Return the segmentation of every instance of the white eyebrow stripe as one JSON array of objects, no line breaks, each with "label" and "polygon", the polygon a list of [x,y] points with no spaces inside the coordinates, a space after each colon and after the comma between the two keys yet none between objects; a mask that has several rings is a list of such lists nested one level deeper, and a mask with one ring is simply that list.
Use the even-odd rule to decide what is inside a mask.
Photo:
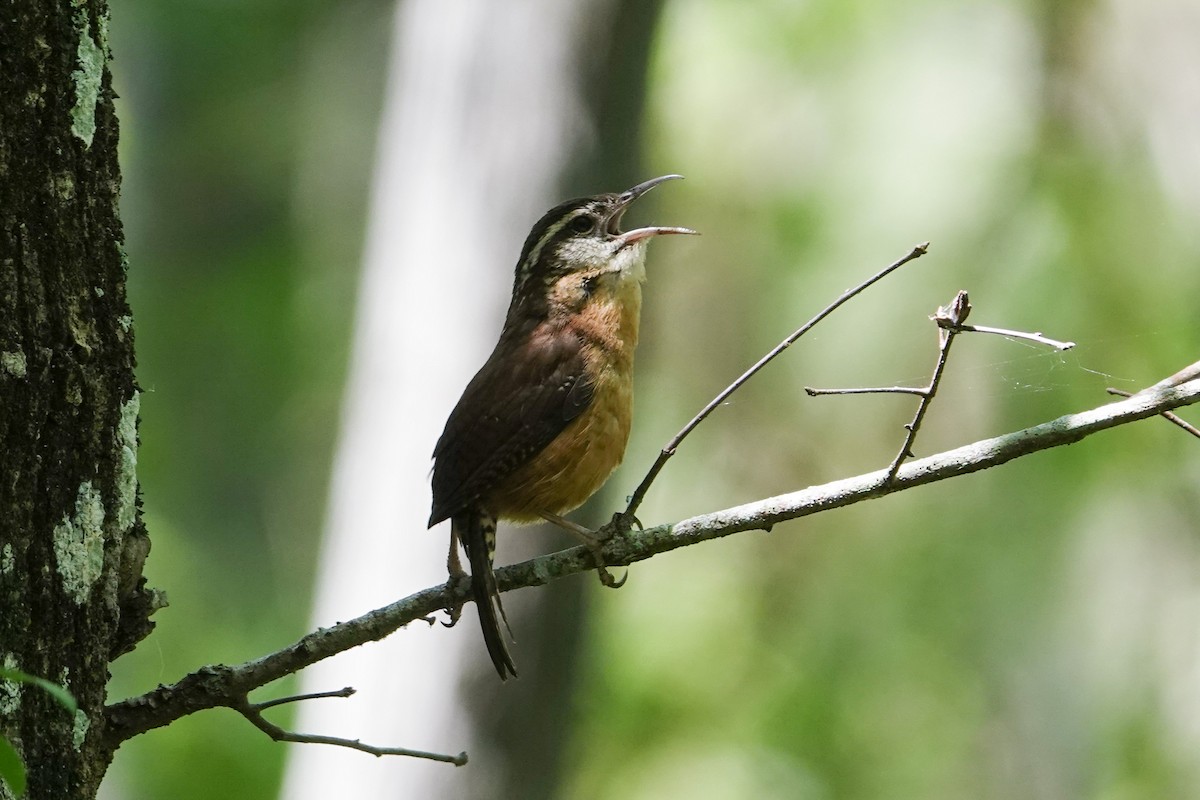
[{"label": "white eyebrow stripe", "polygon": [[585,213],[589,213],[591,209],[590,204],[574,210],[550,226],[532,249],[529,256],[520,266],[518,271],[517,292],[523,287],[532,271],[533,266],[537,263],[546,244],[575,218]]}]

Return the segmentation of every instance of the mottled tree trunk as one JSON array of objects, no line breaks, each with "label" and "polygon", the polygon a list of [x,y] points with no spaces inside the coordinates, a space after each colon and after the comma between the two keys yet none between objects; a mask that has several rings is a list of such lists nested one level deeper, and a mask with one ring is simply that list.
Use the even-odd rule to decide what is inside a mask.
[{"label": "mottled tree trunk", "polygon": [[103,0],[4,2],[0,24],[0,343],[0,664],[64,685],[80,704],[74,716],[40,689],[26,684],[0,683],[0,732],[20,753],[28,771],[28,798],[62,800],[94,797],[113,753],[105,741],[103,713],[109,662],[147,635],[154,596],[144,588],[140,570],[149,546],[139,515],[135,472],[139,399],[133,375],[134,358],[118,203],[117,126],[108,63],[107,6]]}]

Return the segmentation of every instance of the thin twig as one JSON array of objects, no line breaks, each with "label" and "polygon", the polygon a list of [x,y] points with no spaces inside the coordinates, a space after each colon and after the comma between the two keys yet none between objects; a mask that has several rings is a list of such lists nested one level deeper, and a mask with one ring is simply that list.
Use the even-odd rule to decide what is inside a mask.
[{"label": "thin twig", "polygon": [[[269,701],[265,703],[253,703],[244,697],[241,702],[233,704],[232,708],[240,713],[256,727],[278,742],[284,742],[331,745],[349,748],[380,757],[387,755],[404,756],[449,763],[459,766],[466,765],[468,758],[464,751],[456,756],[404,748],[382,747],[367,744],[360,741],[338,737],[291,732],[265,719],[261,712],[265,708],[277,705],[279,701]],[[330,692],[282,699],[287,702],[318,697],[345,696],[339,692]]]},{"label": "thin twig", "polygon": [[760,359],[714,398],[667,443],[630,498],[625,511],[618,516],[628,521],[633,519],[651,485],[685,438],[717,408],[759,371],[821,321],[846,302],[905,264],[928,253],[929,243],[925,242],[914,247],[908,254],[889,265],[858,285],[849,289],[801,327],[795,331]]},{"label": "thin twig", "polygon": [[964,290],[959,292],[951,303],[938,309],[932,317],[939,329],[939,356],[928,385],[924,387],[881,387],[838,389],[816,389],[805,386],[805,391],[811,396],[854,394],[897,393],[918,395],[921,399],[912,421],[905,425],[907,433],[903,444],[887,470],[887,481],[893,481],[903,462],[914,455],[912,447],[924,418],[935,396],[946,367],[950,348],[956,335],[962,332],[971,332],[1002,335],[1011,338],[1025,339],[1062,350],[1073,348],[1075,343],[1051,339],[1038,332],[1033,333],[986,326],[968,325],[965,321],[971,310],[968,293]]},{"label": "thin twig", "polygon": [[826,388],[815,388],[805,386],[804,390],[808,395],[813,397],[831,395],[866,394],[894,393],[918,395],[924,395],[927,391],[927,387],[881,387],[847,388],[830,389]]},{"label": "thin twig", "polygon": [[[1143,419],[1171,409],[1200,402],[1200,380],[1194,380],[1175,388],[1165,388],[1086,411],[1067,415],[1033,427],[973,443],[932,456],[907,461],[890,483],[885,469],[687,519],[670,526],[649,529],[642,535],[668,536],[672,549],[749,530],[764,530],[776,524],[939,481],[992,468],[1037,451],[1075,443],[1099,431],[1131,421],[1128,414]],[[619,564],[628,539],[615,541],[612,551],[605,547],[608,564]],[[1193,399],[1178,403],[1183,393]],[[1173,395],[1171,402],[1160,403]]]},{"label": "thin twig", "polygon": [[[1172,412],[1166,411],[1160,415],[1185,431],[1200,439],[1200,429],[1199,429]],[[1127,398],[1134,396],[1133,393],[1110,387],[1106,391],[1110,394]]]},{"label": "thin twig", "polygon": [[887,471],[887,480],[890,484],[895,480],[898,472],[905,459],[913,457],[912,447],[926,413],[932,402],[945,370],[953,340],[961,328],[971,309],[967,292],[963,290],[958,292],[949,305],[940,308],[932,318],[939,324],[939,356],[928,385],[923,391],[919,392],[921,399],[912,421],[905,426],[907,432],[905,440]]},{"label": "thin twig", "polygon": [[1200,360],[1189,365],[1176,373],[1146,389],[1138,394],[1142,394],[1166,387],[1177,386],[1189,381],[1200,376]]},{"label": "thin twig", "polygon": [[353,696],[357,691],[352,687],[344,687],[343,689],[331,691],[311,693],[288,696],[260,702],[254,703],[254,707],[260,711],[278,706],[312,699],[339,698],[347,698]]},{"label": "thin twig", "polygon": [[987,326],[967,325],[956,325],[958,331],[1000,335],[1006,337],[1027,340],[1052,347],[1063,352],[1076,346],[1074,342],[1055,340],[1045,336],[1039,332],[1025,332]]},{"label": "thin twig", "polygon": [[[1108,387],[1107,392],[1114,395],[1125,397],[1141,396],[1165,388],[1177,386],[1200,376],[1200,360],[1191,364],[1174,374],[1135,394]],[[1200,438],[1200,429],[1187,422],[1174,413],[1167,411],[1160,415],[1194,436]]]},{"label": "thin twig", "polygon": [[[781,522],[992,467],[1035,452],[1080,441],[1091,434],[1200,401],[1200,379],[1179,386],[1159,388],[1091,410],[1064,416],[1040,425],[904,464],[891,482],[883,470],[640,531],[609,539],[602,549],[605,563],[611,567],[628,565],[685,546],[749,530],[763,530]],[[287,647],[240,665],[206,665],[171,685],[162,685],[144,694],[109,705],[105,710],[104,744],[112,752],[130,738],[210,707],[237,707],[251,691],[353,647],[382,639],[406,624],[469,600],[468,581],[451,581],[421,591],[352,620],[314,631]],[[499,592],[540,585],[593,568],[592,553],[585,547],[576,547],[498,569],[496,575]]]}]

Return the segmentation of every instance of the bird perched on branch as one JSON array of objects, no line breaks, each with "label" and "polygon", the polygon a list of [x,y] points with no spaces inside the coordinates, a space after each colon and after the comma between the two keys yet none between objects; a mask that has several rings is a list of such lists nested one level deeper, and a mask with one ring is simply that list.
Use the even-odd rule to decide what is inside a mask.
[{"label": "bird perched on branch", "polygon": [[620,221],[629,204],[658,184],[682,176],[666,174],[619,193],[572,199],[551,209],[531,229],[517,263],[511,301],[497,345],[457,403],[434,450],[433,503],[429,526],[451,519],[451,539],[448,566],[452,577],[464,575],[456,547],[461,542],[470,563],[472,590],[488,652],[502,680],[517,673],[499,622],[505,617],[493,571],[497,520],[521,524],[547,519],[579,532],[584,530],[560,517],[581,505],[599,489],[623,457],[631,426],[633,357],[638,335],[646,246],[654,235],[695,232],[679,227],[647,227],[621,232]]}]

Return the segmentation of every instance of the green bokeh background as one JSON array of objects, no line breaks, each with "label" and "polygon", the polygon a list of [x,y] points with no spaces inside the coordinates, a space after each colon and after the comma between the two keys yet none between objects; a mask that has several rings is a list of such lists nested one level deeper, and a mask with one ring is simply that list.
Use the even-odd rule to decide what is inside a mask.
[{"label": "green bokeh background", "polygon": [[[655,250],[639,358],[637,426],[617,486],[632,487],[667,438],[735,375],[843,289],[927,239],[932,252],[838,314],[747,387],[697,431],[658,481],[641,517],[654,524],[882,467],[897,449],[914,400],[896,396],[807,398],[803,386],[922,384],[935,361],[936,335],[927,315],[967,288],[979,323],[1030,330],[1079,343],[1066,353],[991,337],[963,337],[917,447],[922,455],[1104,403],[1106,385],[1136,391],[1196,359],[1200,350],[1200,119],[1199,20],[1186,3],[1152,2],[678,0],[665,4],[652,60],[645,161],[688,175],[687,184],[656,199],[664,221],[702,230],[697,246]],[[638,566],[628,586],[588,604],[597,615],[562,798],[1199,798],[1200,754],[1200,447],[1178,430],[1151,420],[964,479],[675,553]],[[123,197],[143,397],[139,471],[154,548],[146,573],[172,599],[153,637],[114,667],[114,699],[174,680],[200,664],[252,659],[303,634],[345,370],[392,6],[376,0],[220,3],[111,0],[115,82],[121,94]],[[112,798],[273,798],[285,751],[229,712],[204,712],[126,744],[104,789]]]}]

